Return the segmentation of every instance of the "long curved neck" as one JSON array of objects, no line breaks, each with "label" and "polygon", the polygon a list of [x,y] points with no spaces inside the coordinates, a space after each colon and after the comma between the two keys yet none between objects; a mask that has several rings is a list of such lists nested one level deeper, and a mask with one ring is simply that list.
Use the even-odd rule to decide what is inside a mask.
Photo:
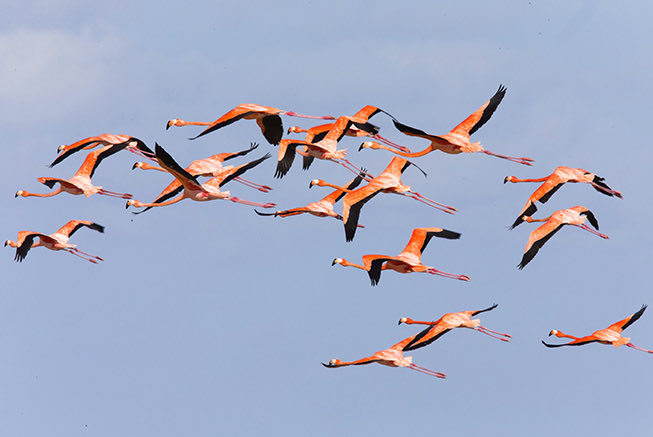
[{"label": "long curved neck", "polygon": [[573,336],[566,334],[565,334],[559,331],[555,332],[557,333],[554,333],[555,336],[561,338],[569,338],[574,340],[578,340],[580,338],[578,337]]},{"label": "long curved neck", "polygon": [[61,187],[56,190],[49,193],[42,194],[38,193],[32,193],[24,191],[20,194],[20,196],[25,197],[51,197],[61,193],[62,189]]},{"label": "long curved neck", "polygon": [[355,267],[356,268],[367,271],[368,269],[361,265],[356,264],[348,261],[349,260],[343,259],[341,263],[339,263],[343,266]]},{"label": "long curved neck", "polygon": [[542,182],[546,181],[547,178],[546,177],[542,178],[532,179],[520,179],[513,177],[508,181],[513,183],[530,182]]},{"label": "long curved neck", "polygon": [[431,146],[428,147],[422,151],[409,153],[396,150],[388,146],[379,143],[375,143],[374,147],[371,147],[375,149],[380,149],[387,150],[397,155],[405,157],[419,157],[423,156],[427,154],[433,150]]}]

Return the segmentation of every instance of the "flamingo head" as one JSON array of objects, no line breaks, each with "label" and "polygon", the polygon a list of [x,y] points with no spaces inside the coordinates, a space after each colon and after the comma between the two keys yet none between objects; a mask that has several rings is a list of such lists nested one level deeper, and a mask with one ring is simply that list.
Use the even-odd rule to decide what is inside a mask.
[{"label": "flamingo head", "polygon": [[335,258],[332,262],[332,266],[336,265],[337,264],[342,264],[344,260],[341,258]]},{"label": "flamingo head", "polygon": [[137,162],[133,164],[132,169],[132,170],[138,168],[142,168],[144,163],[142,162]]},{"label": "flamingo head", "polygon": [[363,148],[380,149],[380,144],[374,141],[366,141],[361,144],[358,150],[359,151],[363,149]]},{"label": "flamingo head", "polygon": [[64,148],[65,150],[66,145],[60,145],[57,150],[57,153],[61,152]]},{"label": "flamingo head", "polygon": [[517,177],[511,176],[507,176],[504,180],[504,184],[508,182],[513,182],[516,178]]},{"label": "flamingo head", "polygon": [[15,193],[15,197],[24,196],[24,192],[25,193],[23,190],[19,190]]},{"label": "flamingo head", "polygon": [[398,325],[400,325],[402,323],[406,323],[408,320],[408,318],[404,317],[399,320]]},{"label": "flamingo head", "polygon": [[549,336],[553,335],[557,336],[559,332],[560,331],[555,330],[551,330],[549,334]]},{"label": "flamingo head", "polygon": [[183,126],[183,120],[177,119],[169,119],[166,125],[166,130],[167,130],[172,126]]},{"label": "flamingo head", "polygon": [[293,133],[297,133],[306,132],[308,131],[297,126],[292,126],[290,127],[289,127],[287,132],[288,134]]},{"label": "flamingo head", "polygon": [[5,248],[8,245],[13,247],[13,241],[10,240],[6,240],[4,244]]},{"label": "flamingo head", "polygon": [[321,363],[326,367],[335,367],[342,363],[343,362],[337,359],[331,359],[328,364]]},{"label": "flamingo head", "polygon": [[319,179],[313,179],[309,184],[309,188],[311,188],[315,185],[319,185],[322,181]]},{"label": "flamingo head", "polygon": [[127,209],[130,206],[138,206],[137,203],[137,201],[133,199],[127,200],[125,208]]}]

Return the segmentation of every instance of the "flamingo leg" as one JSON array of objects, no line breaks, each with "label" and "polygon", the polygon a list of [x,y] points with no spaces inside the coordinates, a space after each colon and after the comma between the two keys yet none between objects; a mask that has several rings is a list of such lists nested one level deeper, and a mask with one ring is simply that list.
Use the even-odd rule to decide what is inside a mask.
[{"label": "flamingo leg", "polygon": [[127,150],[142,157],[150,159],[154,161],[156,161],[156,159],[155,154],[143,151],[137,148],[129,147],[127,147]]},{"label": "flamingo leg", "polygon": [[90,262],[97,264],[98,262],[97,260],[93,259],[86,258],[86,257],[80,254],[75,251],[68,249],[66,249],[67,252],[74,255],[79,257]]},{"label": "flamingo leg", "polygon": [[454,211],[444,208],[435,204],[429,202],[419,197],[406,193],[396,193],[410,198],[411,198],[425,204],[434,208],[450,214],[454,214]]},{"label": "flamingo leg", "polygon": [[251,206],[256,206],[264,208],[272,208],[276,207],[276,203],[260,203],[243,200],[237,197],[231,197],[227,199],[233,202],[238,203],[239,203]]},{"label": "flamingo leg", "polygon": [[102,189],[98,191],[98,194],[105,195],[112,197],[116,197],[126,199],[131,199],[133,196],[131,194],[123,193],[118,193],[109,191]]},{"label": "flamingo leg", "polygon": [[402,146],[388,140],[380,135],[376,134],[377,135],[371,135],[370,137],[375,139],[389,146],[399,150],[405,153],[411,153],[410,149],[404,146]]},{"label": "flamingo leg", "polygon": [[637,350],[644,351],[644,352],[653,353],[653,350],[647,350],[634,345],[635,344],[630,343],[626,343],[626,346],[633,348]]},{"label": "flamingo leg", "polygon": [[412,369],[428,375],[437,377],[445,380],[446,376],[444,373],[434,371],[417,365],[413,363],[411,363],[408,367]]},{"label": "flamingo leg", "polygon": [[437,275],[453,279],[456,279],[466,281],[470,281],[469,277],[465,275],[459,275],[443,272],[433,268],[428,269],[430,270],[426,270],[426,272],[435,275]]},{"label": "flamingo leg", "polygon": [[272,188],[266,185],[260,185],[240,177],[237,177],[233,179],[238,182],[251,188],[253,188],[263,192],[267,192],[272,189]]},{"label": "flamingo leg", "polygon": [[335,120],[335,118],[331,116],[315,116],[300,114],[293,111],[286,111],[281,113],[284,115],[293,116],[297,117],[313,119],[318,119]]},{"label": "flamingo leg", "polygon": [[609,239],[609,237],[608,236],[597,231],[584,224],[582,224],[578,226],[604,239]]},{"label": "flamingo leg", "polygon": [[508,338],[500,337],[485,331],[477,328],[476,330],[479,332],[487,335],[500,340],[503,341],[507,342],[511,341]]},{"label": "flamingo leg", "polygon": [[344,158],[340,160],[332,159],[331,160],[341,165],[358,176],[364,174],[363,178],[369,182],[374,176],[366,172],[363,172],[361,168],[356,166],[348,160]]},{"label": "flamingo leg", "polygon": [[101,261],[104,261],[103,258],[84,252],[76,248],[74,248],[70,249],[76,252],[87,256],[93,258],[97,259]]},{"label": "flamingo leg", "polygon": [[426,201],[453,211],[457,211],[457,209],[453,207],[442,204],[435,201],[422,195],[419,193],[412,191],[410,191],[413,195],[418,197]]},{"label": "flamingo leg", "polygon": [[487,328],[482,326],[478,326],[478,330],[479,329],[492,333],[510,338],[512,338],[512,336],[510,334],[497,332],[498,331],[491,330]]},{"label": "flamingo leg", "polygon": [[496,154],[491,152],[487,150],[484,150],[483,153],[493,156],[511,161],[517,163],[529,166],[532,166],[533,159],[524,157],[514,157],[503,155]]}]

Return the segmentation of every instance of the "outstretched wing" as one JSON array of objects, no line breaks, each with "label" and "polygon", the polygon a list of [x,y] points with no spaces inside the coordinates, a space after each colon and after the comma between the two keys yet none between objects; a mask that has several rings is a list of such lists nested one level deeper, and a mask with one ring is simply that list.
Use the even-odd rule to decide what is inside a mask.
[{"label": "outstretched wing", "polygon": [[98,232],[103,233],[105,228],[103,226],[93,222],[84,220],[71,220],[66,224],[54,233],[66,235],[70,238],[75,232],[83,227],[87,227]]},{"label": "outstretched wing", "polygon": [[531,233],[524,253],[521,261],[518,267],[521,271],[534,257],[544,244],[564,226],[564,224],[559,224],[556,222],[546,222]]},{"label": "outstretched wing", "polygon": [[417,228],[413,230],[411,237],[407,245],[403,250],[402,253],[411,253],[419,258],[429,243],[432,237],[436,237],[448,239],[459,239],[461,235],[460,233],[434,227],[432,228]]},{"label": "outstretched wing", "polygon": [[193,140],[226,126],[231,124],[247,116],[256,113],[256,111],[252,111],[247,109],[243,109],[240,105],[225,114],[215,121],[207,128],[199,134],[189,139]]},{"label": "outstretched wing", "polygon": [[228,156],[223,158],[223,162],[237,157],[243,156],[249,153],[254,150],[258,147],[258,143],[252,142],[250,144],[250,148],[245,150],[233,153],[227,153],[223,154]]},{"label": "outstretched wing", "polygon": [[461,123],[455,127],[452,131],[453,132],[461,134],[472,135],[490,119],[499,104],[505,96],[506,88],[502,85],[500,85],[495,95],[480,108],[468,117]]},{"label": "outstretched wing", "polygon": [[[251,161],[248,163],[235,168],[229,171],[230,173],[219,182],[217,186],[221,187],[230,181],[239,176],[243,174],[250,169],[255,167],[264,161],[270,158],[272,154],[268,153],[261,158]],[[212,184],[212,181],[217,181],[222,176],[218,176],[212,179],[207,182],[207,184]]]},{"label": "outstretched wing", "polygon": [[158,143],[155,143],[155,151],[157,159],[161,167],[165,169],[175,177],[186,189],[193,190],[200,190],[205,191],[197,179],[180,166]]},{"label": "outstretched wing", "polygon": [[553,348],[567,346],[579,346],[595,342],[600,342],[599,340],[594,337],[590,336],[585,336],[587,337],[582,337],[571,342],[562,344],[550,344],[543,341],[542,342],[546,347]]},{"label": "outstretched wing", "polygon": [[435,341],[443,335],[452,330],[452,328],[447,328],[446,325],[437,324],[433,326],[429,326],[425,329],[416,335],[415,335],[413,340],[406,345],[403,350],[408,351],[414,350],[428,345]]},{"label": "outstretched wing", "polygon": [[608,328],[620,333],[633,323],[639,319],[643,314],[647,307],[647,305],[642,305],[641,309],[627,318],[615,323]]}]

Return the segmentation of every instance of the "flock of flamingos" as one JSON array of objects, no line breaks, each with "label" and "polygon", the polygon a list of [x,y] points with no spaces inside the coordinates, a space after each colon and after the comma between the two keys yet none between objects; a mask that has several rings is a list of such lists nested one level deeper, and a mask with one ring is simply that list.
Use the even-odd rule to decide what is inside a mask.
[{"label": "flock of flamingos", "polygon": [[[417,158],[436,150],[449,154],[482,153],[530,166],[533,159],[499,155],[484,149],[479,142],[471,142],[470,137],[489,120],[504,97],[507,88],[500,86],[493,97],[445,135],[433,135],[402,123],[385,111],[373,106],[366,106],[352,116],[311,116],[253,104],[241,104],[213,122],[189,122],[179,119],[170,119],[165,127],[192,125],[208,126],[191,141],[242,119],[255,120],[267,142],[279,147],[275,177],[282,178],[289,172],[297,153],[303,157],[303,169],[307,170],[316,159],[333,161],[351,171],[356,176],[342,186],[314,178],[309,186],[329,187],[335,190],[322,199],[304,206],[267,213],[254,210],[261,216],[286,217],[306,213],[319,217],[330,217],[343,221],[346,241],[352,241],[358,228],[363,226],[358,223],[363,206],[379,193],[393,193],[408,197],[449,214],[455,213],[456,209],[423,196],[401,181],[402,173],[411,166],[424,173],[410,158]],[[225,161],[245,156],[259,147],[254,142],[249,149],[232,153],[222,153],[191,162],[185,169],[157,143],[153,152],[141,139],[126,135],[103,134],[60,147],[51,168],[78,151],[96,149],[88,153],[79,170],[69,179],[42,177],[36,179],[52,190],[58,183],[57,189],[46,194],[17,191],[15,197],[50,197],[64,192],[75,195],[99,194],[127,199],[126,207],[145,208],[135,213],[176,203],[186,198],[198,201],[222,199],[266,209],[275,208],[277,204],[246,201],[220,189],[231,180],[267,193],[271,187],[245,179],[243,174],[270,158],[270,153],[239,166],[223,165]],[[607,240],[607,235],[599,233],[598,221],[591,211],[581,205],[557,211],[546,218],[536,219],[531,217],[537,210],[537,202],[546,203],[564,183],[588,183],[601,194],[622,198],[622,194],[610,188],[601,177],[580,168],[558,167],[549,176],[535,179],[519,179],[513,176],[506,177],[503,183],[542,182],[519,213],[511,228],[526,222],[545,222],[531,233],[518,268],[522,269],[531,261],[546,242],[565,225],[574,225]],[[361,359],[347,362],[334,359],[323,365],[330,368],[374,363],[395,367],[405,367],[440,378],[446,375],[417,365],[405,353],[428,345],[456,327],[469,328],[506,342],[510,341],[511,335],[484,328],[474,316],[495,309],[497,304],[485,309],[445,314],[436,321],[417,321],[403,317],[398,323],[427,325],[424,330],[388,348]],[[137,162],[131,169],[155,170],[169,173],[175,178],[151,203],[134,200],[130,194],[113,192],[92,184],[91,179],[102,160],[122,150],[128,150],[157,163]],[[367,271],[372,285],[378,284],[383,270],[392,270],[401,273],[423,272],[469,282],[469,276],[444,272],[421,263],[421,257],[432,237],[456,240],[461,234],[445,229],[429,227],[414,229],[406,246],[398,255],[364,255],[360,265],[338,257],[332,263]],[[42,246],[55,251],[62,250],[96,264],[103,258],[83,252],[67,241],[78,230],[84,226],[103,233],[104,227],[91,221],[72,220],[50,236],[39,232],[20,231],[16,241],[7,240],[4,244],[16,248],[15,261],[22,261],[32,247]],[[396,155],[377,177],[346,159],[346,150],[336,148],[344,135],[368,139],[358,148],[383,149]],[[635,314],[587,336],[577,337],[553,330],[548,334],[572,339],[570,343],[554,344],[543,343],[546,347],[576,346],[596,342],[618,346],[624,345],[651,353],[630,343],[630,339],[621,335],[622,331],[639,318],[647,308],[644,304]],[[431,145],[419,152],[414,152],[379,135],[379,128],[368,121],[380,112],[389,117],[400,133],[429,140]],[[334,121],[307,129],[289,127],[288,133],[306,133],[305,140],[283,139],[282,115]],[[334,205],[342,199],[342,214],[335,212]],[[198,177],[210,177],[208,181],[200,183]],[[586,219],[594,229],[585,224]]]}]

